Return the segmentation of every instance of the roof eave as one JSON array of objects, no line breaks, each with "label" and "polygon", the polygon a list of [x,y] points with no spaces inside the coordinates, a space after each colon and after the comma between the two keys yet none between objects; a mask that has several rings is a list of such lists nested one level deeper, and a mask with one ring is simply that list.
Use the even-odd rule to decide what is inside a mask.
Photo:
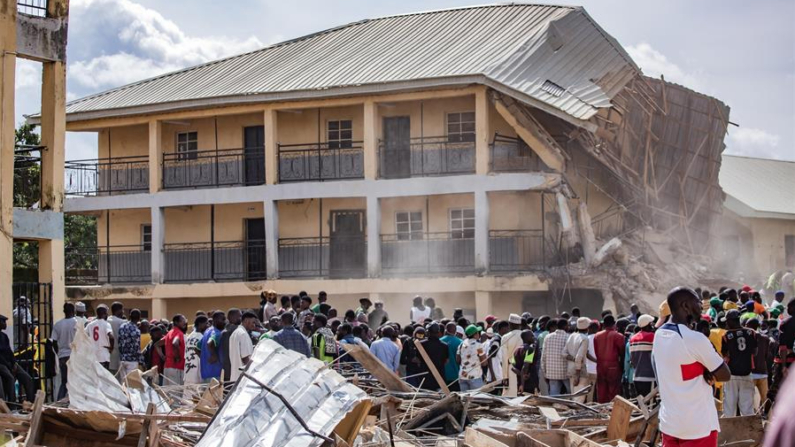
[{"label": "roof eave", "polygon": [[768,219],[772,219],[795,220],[795,214],[757,210],[746,203],[727,193],[724,203],[725,207],[738,215],[745,218]]}]

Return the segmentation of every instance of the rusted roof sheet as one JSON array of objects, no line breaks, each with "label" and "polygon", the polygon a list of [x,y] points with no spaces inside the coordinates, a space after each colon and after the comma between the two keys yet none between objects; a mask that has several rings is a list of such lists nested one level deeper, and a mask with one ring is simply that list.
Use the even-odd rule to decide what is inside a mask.
[{"label": "rusted roof sheet", "polygon": [[609,107],[611,99],[639,70],[623,48],[580,7],[512,3],[423,12],[360,21],[270,46],[259,50],[152,78],[73,101],[67,105],[68,121],[228,104],[325,97],[347,94],[377,93],[427,87],[439,87],[482,83],[553,113],[577,120],[587,120],[600,108]]}]

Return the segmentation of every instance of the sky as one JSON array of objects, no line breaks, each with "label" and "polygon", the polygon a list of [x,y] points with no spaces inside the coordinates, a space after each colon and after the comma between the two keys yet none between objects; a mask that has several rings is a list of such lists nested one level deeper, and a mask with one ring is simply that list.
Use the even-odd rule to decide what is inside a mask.
[{"label": "sky", "polygon": [[[727,154],[791,160],[795,160],[795,1],[789,0],[579,0],[589,14],[624,46],[646,75],[664,78],[717,98],[731,107],[730,121],[739,126],[730,126],[725,141]],[[241,0],[222,2],[215,0],[71,0],[70,5],[67,77],[68,101],[170,71],[257,49],[267,45],[366,18],[478,4],[483,1],[452,0],[303,0],[299,2],[278,2],[270,0]],[[41,65],[20,59],[17,64],[16,104],[17,122],[22,123],[24,114],[39,112]],[[89,133],[67,133],[67,160],[96,158],[96,135]]]}]

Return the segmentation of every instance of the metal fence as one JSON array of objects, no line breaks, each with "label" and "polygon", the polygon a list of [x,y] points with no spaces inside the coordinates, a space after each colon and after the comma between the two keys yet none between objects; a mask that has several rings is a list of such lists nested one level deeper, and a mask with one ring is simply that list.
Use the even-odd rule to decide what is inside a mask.
[{"label": "metal fence", "polygon": [[123,283],[134,284],[151,282],[151,253],[146,245],[120,245],[118,246],[82,247],[65,247],[66,283],[72,285],[85,285]]},{"label": "metal fence", "polygon": [[363,277],[366,273],[366,240],[360,236],[335,236],[325,237],[279,238],[278,256],[279,262],[279,276],[285,278],[310,277],[354,278]]},{"label": "metal fence", "polygon": [[475,142],[450,142],[446,136],[439,137],[425,137],[411,138],[407,145],[388,144],[384,141],[379,141],[379,178],[402,178],[422,176],[429,176],[467,174],[475,172]]},{"label": "metal fence", "polygon": [[177,189],[228,186],[248,186],[265,184],[265,169],[264,148],[245,148],[214,150],[177,152],[163,154],[163,189]]},{"label": "metal fence", "polygon": [[[12,294],[14,306],[12,313],[14,356],[19,368],[24,369],[30,376],[36,389],[44,390],[47,401],[53,401],[53,379],[56,374],[57,355],[47,355],[54,350],[50,340],[54,320],[52,298],[52,283],[12,283]],[[23,388],[20,386],[16,401],[11,398],[8,393],[14,390],[6,390],[6,402],[19,402],[25,399]],[[20,305],[21,297],[25,297],[25,305]]]},{"label": "metal fence", "polygon": [[14,180],[13,184],[14,190],[14,197],[13,206],[18,207],[28,208],[41,201],[42,180],[41,171],[41,151],[45,148],[41,146],[16,145],[14,152]]},{"label": "metal fence", "polygon": [[496,133],[490,147],[490,172],[518,172],[537,171],[542,169],[543,165],[540,159],[530,148],[524,141],[518,138],[501,135]]},{"label": "metal fence", "polygon": [[202,242],[192,243],[173,243],[164,245],[165,271],[164,282],[225,281],[259,280],[266,278],[266,253],[264,240],[250,240],[248,241]]},{"label": "metal fence", "polygon": [[592,226],[594,230],[594,235],[600,239],[605,240],[622,235],[625,228],[624,209],[619,206],[611,207],[609,208],[592,219]]},{"label": "metal fence", "polygon": [[46,17],[49,0],[17,0],[17,11],[24,14],[41,17]]},{"label": "metal fence", "polygon": [[149,192],[149,169],[148,156],[130,156],[124,157],[67,161],[65,165],[65,194],[75,196],[111,195]]},{"label": "metal fence", "polygon": [[442,232],[414,234],[409,237],[405,234],[381,234],[381,259],[382,273],[388,276],[392,275],[448,273],[469,273],[475,270],[475,261],[474,238],[456,238],[462,233]]},{"label": "metal fence", "polygon": [[327,143],[287,144],[279,144],[278,152],[279,182],[318,181],[348,179],[364,179],[364,162],[362,141],[350,142],[349,147],[336,147]]},{"label": "metal fence", "polygon": [[490,271],[525,271],[541,269],[546,266],[546,254],[544,248],[543,230],[490,230],[489,236]]}]

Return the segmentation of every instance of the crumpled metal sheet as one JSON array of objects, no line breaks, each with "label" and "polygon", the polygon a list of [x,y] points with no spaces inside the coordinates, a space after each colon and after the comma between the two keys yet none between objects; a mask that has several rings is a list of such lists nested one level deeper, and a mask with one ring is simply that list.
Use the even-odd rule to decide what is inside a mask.
[{"label": "crumpled metal sheet", "polygon": [[[284,396],[312,430],[328,436],[339,423],[360,403],[368,399],[365,392],[351,383],[317,359],[305,357],[270,340],[261,340],[256,347],[246,372]],[[242,375],[234,389],[195,447],[317,447],[324,441],[308,433],[288,410],[280,399]]]},{"label": "crumpled metal sheet", "polygon": [[69,407],[73,409],[87,411],[129,412],[130,408],[127,396],[116,378],[97,361],[92,344],[85,332],[78,329],[71,347],[71,354],[67,364],[68,368],[68,377],[67,386],[69,397]]}]

